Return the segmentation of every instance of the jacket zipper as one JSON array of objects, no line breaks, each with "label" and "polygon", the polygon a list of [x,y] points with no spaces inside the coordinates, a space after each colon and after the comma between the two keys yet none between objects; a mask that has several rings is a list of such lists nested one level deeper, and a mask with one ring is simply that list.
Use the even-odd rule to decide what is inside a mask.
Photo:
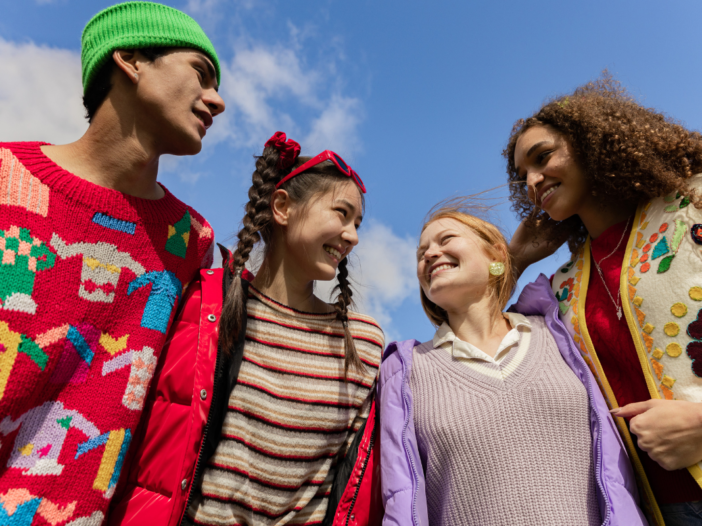
[{"label": "jacket zipper", "polygon": [[[218,390],[215,383],[213,391],[213,394],[207,421],[205,426],[194,473],[191,482],[187,501],[181,518],[180,525],[183,526],[185,517],[188,509],[194,497],[194,486],[200,475],[203,468],[203,460],[204,446],[206,443],[209,432],[212,416],[212,409],[217,407],[216,403],[218,402],[220,388]],[[218,345],[215,367],[215,381],[220,378],[221,358],[221,354]]]},{"label": "jacket zipper", "polygon": [[[412,456],[410,453],[407,442],[406,433],[409,423],[410,416],[409,410],[403,426],[402,439],[404,450],[410,462],[415,485],[412,500],[412,518],[414,526],[420,526],[416,516],[416,493],[418,489],[418,479],[416,467]],[[401,388],[403,400],[408,408],[409,404],[409,401],[406,390],[406,365],[401,353],[399,355],[402,363],[403,371],[402,388]]]},{"label": "jacket zipper", "polygon": [[[607,526],[610,522],[611,508],[611,504],[600,477],[600,473],[602,466],[602,452],[601,441],[598,437],[598,447],[596,447],[597,454],[595,470],[595,476],[597,484],[604,498],[604,499],[606,505],[605,516],[601,526]],[[589,379],[589,375],[586,374],[587,382],[587,389],[590,403],[593,408],[592,411],[595,415],[598,425],[602,431],[604,428],[602,421],[598,412],[594,408],[593,400],[595,399],[592,390],[592,383]],[[557,323],[555,325],[560,331],[561,329],[558,322],[560,322],[557,312],[553,311],[552,315]],[[567,338],[571,338],[570,334],[566,331]],[[582,361],[581,366],[588,367]],[[575,350],[577,354],[579,351]]]},{"label": "jacket zipper", "polygon": [[360,489],[363,478],[372,453],[372,450],[374,442],[377,424],[377,415],[374,415],[374,427],[371,436],[367,452],[367,456],[362,467],[359,479],[359,482],[356,488],[347,517],[346,521],[345,526],[349,525],[350,520]]}]

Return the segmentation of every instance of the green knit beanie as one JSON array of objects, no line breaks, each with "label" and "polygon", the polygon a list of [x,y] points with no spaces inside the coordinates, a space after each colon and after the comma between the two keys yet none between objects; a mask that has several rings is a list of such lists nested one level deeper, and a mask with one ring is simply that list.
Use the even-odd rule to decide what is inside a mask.
[{"label": "green knit beanie", "polygon": [[138,1],[133,1],[115,5],[100,12],[89,21],[82,33],[82,83],[85,92],[102,66],[109,60],[113,52],[118,49],[136,49],[152,47],[180,47],[197,49],[204,53],[214,62],[218,83],[220,79],[220,65],[213,45],[195,20],[186,14],[173,8],[157,3]]}]

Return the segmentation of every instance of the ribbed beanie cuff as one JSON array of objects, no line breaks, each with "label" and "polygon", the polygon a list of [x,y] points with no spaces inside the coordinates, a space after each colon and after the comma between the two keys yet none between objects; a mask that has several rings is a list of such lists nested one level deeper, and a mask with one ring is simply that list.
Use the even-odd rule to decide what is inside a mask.
[{"label": "ribbed beanie cuff", "polygon": [[136,49],[152,47],[173,47],[192,48],[202,51],[213,61],[219,83],[221,78],[219,61],[213,45],[196,21],[186,14],[178,10],[158,3],[136,1],[118,4],[101,11],[91,19],[83,30],[82,39],[82,76],[83,88],[85,92],[102,66],[108,61],[114,51],[118,49]]}]

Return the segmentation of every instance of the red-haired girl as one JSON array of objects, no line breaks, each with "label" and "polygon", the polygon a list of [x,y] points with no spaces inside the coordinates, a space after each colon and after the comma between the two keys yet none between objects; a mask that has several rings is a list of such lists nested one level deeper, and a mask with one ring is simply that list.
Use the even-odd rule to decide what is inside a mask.
[{"label": "red-haired girl", "polygon": [[381,479],[385,513],[384,524],[408,526],[501,525],[531,525],[646,526],[639,506],[633,472],[603,397],[592,374],[557,316],[558,308],[546,277],[525,288],[513,312],[502,312],[516,285],[505,238],[494,225],[469,213],[461,202],[448,202],[430,214],[422,229],[417,254],[417,272],[423,309],[437,330],[432,340],[423,343],[413,340],[391,343],[384,354],[379,382],[381,425]]}]

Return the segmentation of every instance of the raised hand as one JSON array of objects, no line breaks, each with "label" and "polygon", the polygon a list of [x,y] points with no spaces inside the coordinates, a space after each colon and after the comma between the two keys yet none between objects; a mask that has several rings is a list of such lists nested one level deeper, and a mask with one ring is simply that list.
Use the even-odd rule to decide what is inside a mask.
[{"label": "raised hand", "polygon": [[514,266],[518,277],[531,265],[553,254],[566,240],[566,233],[559,223],[548,218],[531,221],[527,218],[521,222],[510,241],[509,249],[514,261]]},{"label": "raised hand", "polygon": [[681,469],[702,461],[702,403],[697,403],[675,400],[648,400],[648,401],[629,404],[621,408],[612,410],[612,414],[617,417],[630,418],[629,430],[638,437],[638,446],[666,470]]}]

